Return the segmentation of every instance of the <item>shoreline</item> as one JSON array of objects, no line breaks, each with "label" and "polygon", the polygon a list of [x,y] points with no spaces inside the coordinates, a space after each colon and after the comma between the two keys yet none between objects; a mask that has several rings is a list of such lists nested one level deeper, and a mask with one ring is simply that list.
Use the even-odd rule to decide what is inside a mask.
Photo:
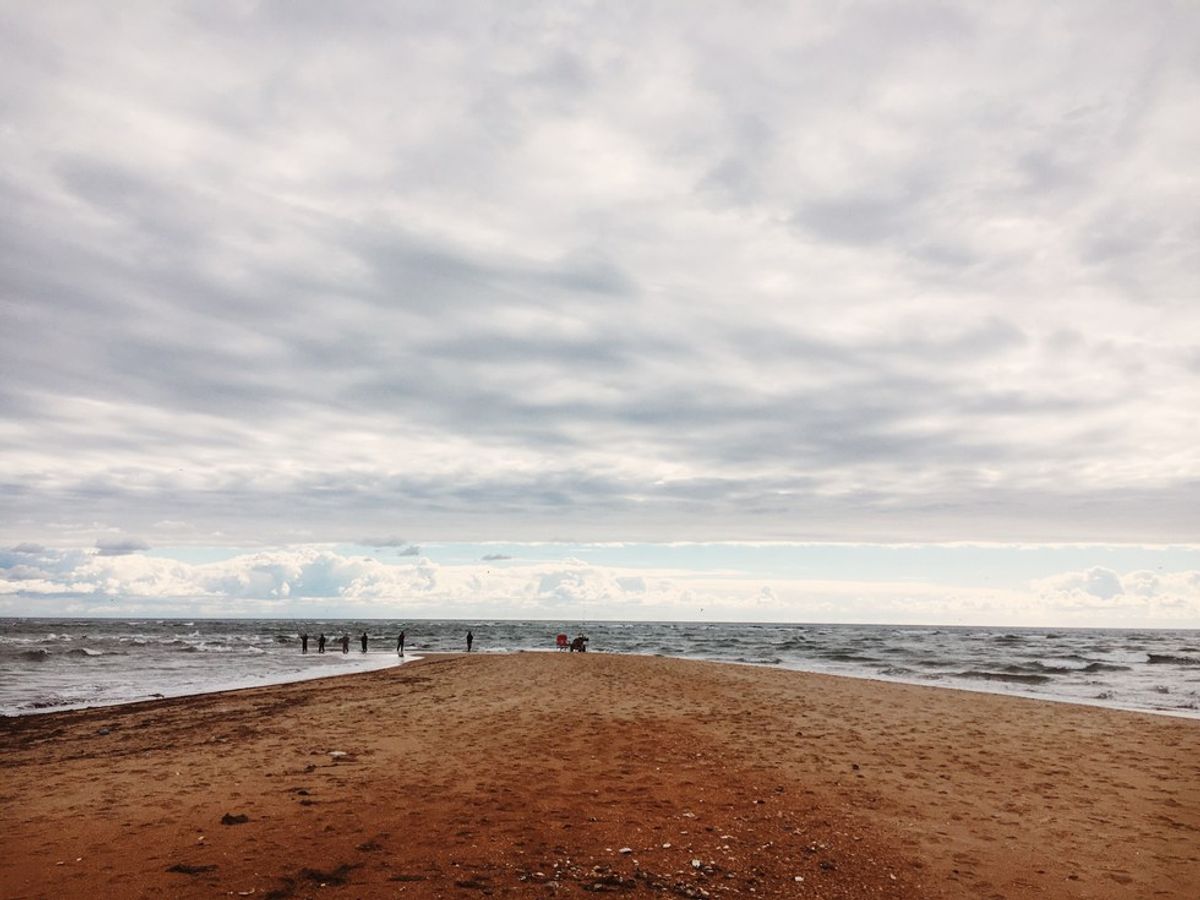
[{"label": "shoreline", "polygon": [[[1017,688],[956,683],[950,684],[871,673],[832,671],[778,663],[774,664],[696,656],[672,656],[666,654],[595,650],[590,652],[599,655],[657,658],[794,672],[824,677],[858,680],[890,685],[902,685],[935,690],[987,695],[1097,709],[1200,721],[1200,709],[1134,707],[1093,699],[1026,693]],[[226,684],[191,692],[154,695],[106,703],[70,705],[0,712],[0,720],[95,709],[108,709],[169,699],[178,699],[277,686],[317,680],[355,676],[402,666],[426,658],[466,656],[466,651],[416,651],[392,662],[343,672],[313,674],[292,672],[281,678],[255,683]],[[520,648],[513,650],[477,650],[474,655],[497,656],[562,652],[553,648],[537,649]]]},{"label": "shoreline", "polygon": [[164,700],[172,700],[226,693],[232,693],[259,688],[268,688],[324,679],[367,674],[396,667],[421,658],[414,655],[411,659],[399,659],[390,663],[357,668],[348,671],[328,673],[314,673],[302,672],[280,673],[281,677],[266,681],[218,684],[198,690],[179,693],[163,693],[94,704],[71,704],[6,712],[0,711],[0,721],[9,718],[21,718],[59,713],[118,708]]},{"label": "shoreline", "polygon": [[0,840],[0,880],[10,897],[242,893],[277,897],[338,896],[581,896],[595,884],[633,895],[800,897],[1195,897],[1200,890],[1200,722],[1140,713],[753,666],[599,653],[447,653],[380,670],[227,692],[0,720],[8,826]]},{"label": "shoreline", "polygon": [[[930,685],[983,693],[1046,699],[1200,719],[1200,634],[1142,631],[1027,629],[1025,633],[956,627],[929,630],[850,626],[775,626],[680,623],[646,626],[633,623],[608,623],[589,631],[594,652],[637,653],[770,666],[901,684]],[[83,623],[10,621],[0,640],[0,710],[19,714],[272,683],[369,667],[327,663],[341,654],[302,657],[297,636],[313,629],[290,620],[250,620],[250,624],[218,619],[190,619],[180,623],[125,621],[115,627],[98,620]],[[333,630],[371,634],[370,666],[387,665],[398,633],[408,627],[411,653],[463,651],[466,626],[459,620],[378,621],[372,626],[346,620]],[[478,623],[477,652],[551,651],[558,628],[539,622]]]}]

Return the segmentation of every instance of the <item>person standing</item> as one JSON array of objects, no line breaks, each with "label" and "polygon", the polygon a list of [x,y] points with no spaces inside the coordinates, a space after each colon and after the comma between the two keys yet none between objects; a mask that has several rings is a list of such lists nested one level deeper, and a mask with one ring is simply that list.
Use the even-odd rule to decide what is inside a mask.
[{"label": "person standing", "polygon": [[361,637],[361,644],[362,652],[366,654],[368,647],[368,635],[366,631],[364,631]]},{"label": "person standing", "polygon": [[349,637],[347,633],[344,633],[342,640],[342,651],[344,654],[348,653],[349,647]]},{"label": "person standing", "polygon": [[325,653],[326,639],[325,635],[321,633],[318,639],[318,653],[322,654]]},{"label": "person standing", "polygon": [[472,648],[473,640],[473,633],[469,629],[466,636],[467,648],[467,652],[471,652]]},{"label": "person standing", "polygon": [[307,654],[308,650],[308,646],[309,636],[306,632],[301,635],[302,653]]},{"label": "person standing", "polygon": [[405,633],[402,629],[398,636],[397,649],[398,655],[404,657]]}]

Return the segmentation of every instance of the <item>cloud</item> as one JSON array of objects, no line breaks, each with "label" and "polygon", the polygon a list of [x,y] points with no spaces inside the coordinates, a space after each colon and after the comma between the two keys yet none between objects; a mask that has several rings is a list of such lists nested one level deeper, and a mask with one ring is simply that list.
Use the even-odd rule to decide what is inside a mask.
[{"label": "cloud", "polygon": [[497,554],[486,554],[481,557],[482,561],[505,561],[513,559],[513,557],[508,555],[495,553]]},{"label": "cloud", "polygon": [[1136,622],[1138,617],[1152,615],[1156,618],[1178,614],[1185,622],[1187,617],[1200,615],[1200,571],[1190,570],[1167,572],[1137,570],[1121,574],[1104,567],[1096,566],[1082,571],[1070,572],[1034,581],[1032,587],[1040,597],[1060,610],[1085,609],[1094,611],[1107,610],[1124,610],[1131,614],[1131,621]]},{"label": "cloud", "polygon": [[[604,7],[540,5],[467,12],[442,3],[344,9],[260,5],[149,12],[114,30],[92,6],[24,6],[1,13],[0,100],[7,110],[0,189],[0,412],[15,425],[0,436],[1,540],[76,545],[103,531],[195,544],[330,544],[402,529],[425,540],[518,539],[1194,540],[1200,483],[1190,411],[1196,407],[1200,220],[1194,182],[1195,17],[1183,7],[828,7],[812,4],[735,7],[698,18],[669,6],[627,14]],[[417,544],[378,542],[417,558]]]},{"label": "cloud", "polygon": [[400,556],[420,556],[420,547],[406,540],[395,537],[375,537],[373,538],[361,538],[353,542],[361,545],[376,548],[393,548],[395,555]]},{"label": "cloud", "polygon": [[122,539],[99,539],[96,544],[96,551],[99,556],[124,556],[150,549],[149,545],[144,541],[134,538],[126,538]]},{"label": "cloud", "polygon": [[1109,569],[1097,566],[1082,572],[1064,574],[1051,579],[1044,580],[1040,584],[1041,588],[1068,594],[1081,593],[1101,600],[1110,601],[1124,594],[1125,590],[1118,574]]},{"label": "cloud", "polygon": [[[460,617],[480,616],[636,620],[751,620],[1042,625],[1098,627],[1190,627],[1200,620],[1200,571],[1134,569],[1122,574],[1102,565],[1064,572],[1015,587],[898,577],[881,571],[875,578],[800,576],[773,554],[775,572],[730,568],[603,564],[576,558],[516,561],[498,568],[485,561],[449,565],[422,556],[384,561],[363,555],[338,553],[320,545],[269,549],[201,563],[139,554],[104,556],[90,551],[48,548],[38,556],[0,550],[0,613],[42,616],[68,610],[74,615],[108,615],[116,605],[127,615],[167,615],[193,610],[216,610],[219,615],[261,616]],[[923,571],[925,555],[915,549],[910,557],[886,553],[908,571]],[[1018,566],[1021,550],[1013,549],[1010,563]]]}]

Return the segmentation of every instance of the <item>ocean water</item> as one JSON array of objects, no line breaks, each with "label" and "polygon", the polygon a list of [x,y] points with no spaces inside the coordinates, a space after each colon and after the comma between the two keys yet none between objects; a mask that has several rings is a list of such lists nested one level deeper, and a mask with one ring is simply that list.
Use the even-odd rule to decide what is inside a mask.
[{"label": "ocean water", "polygon": [[[1200,631],[1171,630],[1045,629],[798,624],[570,622],[514,621],[192,620],[48,619],[0,619],[0,714],[11,715],[111,704],[313,678],[397,665],[396,636],[405,629],[407,660],[427,652],[464,651],[466,630],[473,630],[477,652],[552,651],[557,633],[587,633],[590,651],[659,655],[778,667],[864,678],[1003,693],[1200,718]],[[317,654],[316,636],[323,632],[330,638],[326,654]],[[309,654],[301,654],[299,634],[311,634]],[[351,651],[344,655],[335,641],[348,633]],[[368,632],[368,653],[361,653],[359,637]]]}]

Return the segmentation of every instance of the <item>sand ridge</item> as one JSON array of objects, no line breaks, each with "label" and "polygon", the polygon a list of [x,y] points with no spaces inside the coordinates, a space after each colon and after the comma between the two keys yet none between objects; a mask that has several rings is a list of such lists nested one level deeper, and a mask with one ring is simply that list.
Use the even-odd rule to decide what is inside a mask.
[{"label": "sand ridge", "polygon": [[1196,897],[1200,885],[1200,722],[962,692],[811,675],[780,670],[633,656],[522,653],[441,656],[385,671],[191,698],[0,721],[6,830],[0,841],[0,882],[6,897],[77,896],[581,896],[598,892],[642,896],[876,897]]}]

